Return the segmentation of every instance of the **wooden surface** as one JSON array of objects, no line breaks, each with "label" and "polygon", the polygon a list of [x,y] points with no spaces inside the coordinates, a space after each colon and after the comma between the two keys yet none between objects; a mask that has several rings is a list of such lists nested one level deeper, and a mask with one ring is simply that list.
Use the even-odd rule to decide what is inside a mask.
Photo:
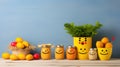
[{"label": "wooden surface", "polygon": [[103,61],[97,60],[93,61],[87,60],[65,60],[67,59],[63,60],[57,60],[53,59],[49,60],[36,60],[28,61],[24,60],[20,61],[19,59],[19,61],[15,61],[7,60],[0,59],[0,67],[120,67],[120,59],[112,59],[108,61]]}]

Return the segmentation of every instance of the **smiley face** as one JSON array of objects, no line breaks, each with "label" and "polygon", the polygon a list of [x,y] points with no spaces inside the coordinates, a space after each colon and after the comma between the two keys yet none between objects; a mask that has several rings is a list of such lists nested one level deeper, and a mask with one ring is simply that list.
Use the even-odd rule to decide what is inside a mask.
[{"label": "smiley face", "polygon": [[96,51],[90,51],[90,53],[88,54],[92,55],[96,55],[97,54]]},{"label": "smiley face", "polygon": [[66,52],[71,55],[76,54],[76,50],[73,48],[70,49]]},{"label": "smiley face", "polygon": [[112,52],[112,48],[98,48],[98,53],[100,60],[109,60],[111,58]]},{"label": "smiley face", "polygon": [[50,49],[48,48],[42,48],[42,53],[45,54],[49,54],[50,53]]},{"label": "smiley face", "polygon": [[80,54],[87,54],[88,53],[86,48],[80,48],[79,53]]},{"label": "smiley face", "polygon": [[78,44],[84,45],[87,44],[87,38],[86,37],[82,38],[80,36]]},{"label": "smiley face", "polygon": [[64,53],[64,49],[61,47],[57,48],[56,47],[55,53],[58,54],[63,54]]},{"label": "smiley face", "polygon": [[100,52],[101,55],[108,55],[108,50],[106,49],[102,49]]},{"label": "smiley face", "polygon": [[92,38],[90,37],[74,37],[74,45],[77,47],[82,46],[85,45],[83,46],[88,46],[90,49],[92,42]]}]

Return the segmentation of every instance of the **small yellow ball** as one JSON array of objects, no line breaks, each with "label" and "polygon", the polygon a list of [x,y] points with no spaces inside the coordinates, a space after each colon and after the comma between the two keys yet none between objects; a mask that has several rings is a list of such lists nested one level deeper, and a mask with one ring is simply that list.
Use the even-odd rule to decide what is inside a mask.
[{"label": "small yellow ball", "polygon": [[25,54],[21,53],[19,55],[18,53],[18,58],[21,60],[25,60],[25,56],[26,58]]},{"label": "small yellow ball", "polygon": [[20,37],[17,37],[15,41],[18,42],[22,42],[24,40]]},{"label": "small yellow ball", "polygon": [[9,59],[10,58],[10,54],[8,52],[4,52],[3,54],[2,52],[2,58],[5,59]]},{"label": "small yellow ball", "polygon": [[12,54],[11,56],[10,54],[10,60],[18,60],[18,57],[16,55]]},{"label": "small yellow ball", "polygon": [[26,57],[26,60],[33,60],[33,55],[32,54],[28,54]]}]

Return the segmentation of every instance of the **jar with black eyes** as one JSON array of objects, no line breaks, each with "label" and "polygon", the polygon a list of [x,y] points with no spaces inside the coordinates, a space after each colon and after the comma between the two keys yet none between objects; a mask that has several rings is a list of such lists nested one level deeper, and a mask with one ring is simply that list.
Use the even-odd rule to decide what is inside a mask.
[{"label": "jar with black eyes", "polygon": [[91,48],[89,51],[89,60],[97,60],[97,49],[95,48]]},{"label": "jar with black eyes", "polygon": [[57,45],[55,49],[55,58],[56,60],[60,60],[64,59],[64,46],[62,45]]}]

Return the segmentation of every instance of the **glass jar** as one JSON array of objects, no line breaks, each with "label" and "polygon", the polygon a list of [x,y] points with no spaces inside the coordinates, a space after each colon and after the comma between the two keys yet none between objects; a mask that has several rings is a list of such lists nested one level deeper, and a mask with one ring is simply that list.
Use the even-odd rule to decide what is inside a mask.
[{"label": "glass jar", "polygon": [[72,46],[68,46],[66,50],[66,59],[71,60],[75,60],[76,58],[76,56],[77,52],[76,47]]},{"label": "glass jar", "polygon": [[95,48],[90,48],[89,55],[89,60],[97,60],[97,49]]},{"label": "glass jar", "polygon": [[64,46],[60,45],[57,45],[55,49],[55,59],[59,60],[64,59]]},{"label": "glass jar", "polygon": [[51,58],[51,46],[49,45],[42,45],[41,52],[41,59],[46,60],[52,59]]}]

